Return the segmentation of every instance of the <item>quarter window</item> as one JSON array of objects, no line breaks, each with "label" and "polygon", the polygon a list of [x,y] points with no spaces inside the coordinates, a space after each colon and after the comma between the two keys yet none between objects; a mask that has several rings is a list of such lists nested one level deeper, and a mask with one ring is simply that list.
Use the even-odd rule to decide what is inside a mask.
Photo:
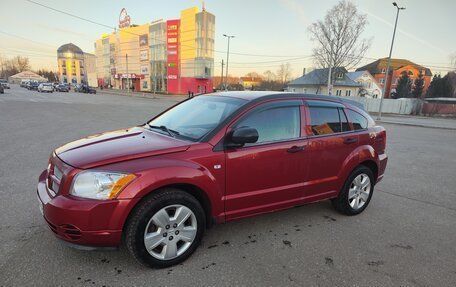
[{"label": "quarter window", "polygon": [[236,127],[249,127],[257,129],[259,136],[258,141],[254,144],[269,142],[280,141],[298,138],[300,137],[300,115],[299,106],[288,106],[284,107],[272,107],[268,109],[259,111],[249,115],[236,124]]},{"label": "quarter window", "polygon": [[368,127],[368,120],[362,115],[356,112],[351,110],[347,110],[349,118],[350,118],[350,122],[352,122],[354,129],[354,130],[358,130],[365,129]]}]

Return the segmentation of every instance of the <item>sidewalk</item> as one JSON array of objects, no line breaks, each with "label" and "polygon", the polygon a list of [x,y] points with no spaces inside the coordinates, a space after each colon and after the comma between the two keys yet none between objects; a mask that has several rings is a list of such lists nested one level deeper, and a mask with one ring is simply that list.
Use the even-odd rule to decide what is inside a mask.
[{"label": "sidewalk", "polygon": [[111,89],[97,89],[97,93],[102,94],[108,94],[126,96],[139,97],[144,98],[155,99],[168,100],[172,101],[179,102],[187,98],[187,96],[182,95],[168,94],[170,95],[162,94],[157,94],[142,92],[133,92],[131,91],[129,92],[125,90]]},{"label": "sidewalk", "polygon": [[379,123],[383,123],[403,125],[422,127],[443,129],[456,130],[456,119],[452,118],[436,118],[430,117],[398,115],[383,114],[381,120],[377,120],[377,115],[371,115],[375,121]]}]

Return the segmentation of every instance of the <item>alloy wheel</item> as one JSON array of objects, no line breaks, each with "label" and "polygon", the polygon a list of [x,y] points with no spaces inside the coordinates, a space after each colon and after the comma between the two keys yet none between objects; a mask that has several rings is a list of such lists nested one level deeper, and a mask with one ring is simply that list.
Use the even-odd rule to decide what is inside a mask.
[{"label": "alloy wheel", "polygon": [[153,215],[146,226],[144,237],[144,244],[148,252],[154,257],[161,260],[171,260],[181,255],[192,245],[197,233],[197,221],[194,213],[187,207],[183,205],[170,205],[161,209]]},{"label": "alloy wheel", "polygon": [[348,198],[349,204],[352,209],[357,210],[363,207],[366,203],[369,197],[371,190],[371,181],[368,175],[364,173],[362,173],[355,177],[355,178],[352,182],[349,189]]}]

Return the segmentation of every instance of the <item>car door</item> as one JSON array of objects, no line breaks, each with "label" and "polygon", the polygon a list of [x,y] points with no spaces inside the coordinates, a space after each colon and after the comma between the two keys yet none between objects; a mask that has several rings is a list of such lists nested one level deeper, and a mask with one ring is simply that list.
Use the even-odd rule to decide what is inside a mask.
[{"label": "car door", "polygon": [[226,162],[226,184],[225,207],[227,220],[248,216],[253,214],[271,211],[297,205],[301,203],[303,183],[308,173],[308,164],[307,140],[301,136],[303,125],[300,114],[304,112],[301,100],[280,100],[259,105],[248,112],[233,124],[228,131],[241,127],[248,127],[255,128],[258,132],[259,137],[257,143],[249,144],[239,148],[225,148]]},{"label": "car door", "polygon": [[358,135],[353,132],[349,123],[342,104],[326,101],[308,100],[306,112],[308,124],[305,131],[308,135],[308,151],[310,159],[310,165],[307,183],[305,193],[305,202],[320,200],[332,197],[339,192],[345,180],[342,175],[343,169],[350,160],[356,160],[355,155],[353,152],[358,145]]}]

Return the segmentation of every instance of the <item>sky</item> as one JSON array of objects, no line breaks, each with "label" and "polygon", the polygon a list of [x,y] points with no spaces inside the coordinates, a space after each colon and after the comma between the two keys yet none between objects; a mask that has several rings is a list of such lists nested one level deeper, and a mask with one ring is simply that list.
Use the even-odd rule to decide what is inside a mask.
[{"label": "sky", "polygon": [[[276,73],[281,63],[291,63],[293,77],[301,76],[303,68],[309,69],[315,66],[311,56],[314,45],[306,28],[312,23],[323,18],[328,10],[339,2],[335,0],[206,0],[205,4],[206,10],[216,15],[215,62],[214,75],[220,75],[222,58],[226,60],[227,40],[221,35],[228,34],[236,36],[230,43],[229,74],[235,76],[242,76],[250,72],[262,73],[268,70]],[[43,68],[57,70],[56,50],[60,46],[71,41],[86,52],[93,53],[95,40],[101,38],[101,34],[113,32],[108,28],[80,20],[37,5],[25,0],[1,0],[0,17],[0,56],[9,57],[19,55],[29,57],[33,69]],[[406,58],[418,64],[428,67],[435,73],[445,74],[451,67],[451,55],[456,55],[455,16],[456,0],[397,0],[398,4],[407,8],[400,13],[392,58]],[[118,25],[119,14],[122,8],[126,8],[134,24],[143,24],[160,19],[172,19],[179,18],[181,10],[194,6],[202,7],[202,1],[184,0],[138,0],[134,1],[122,0],[111,1],[101,0],[80,0],[76,1],[58,0],[33,0],[33,1],[113,27]],[[390,49],[396,10],[391,1],[383,0],[353,0],[360,13],[366,14],[369,22],[362,36],[364,38],[372,38],[372,45],[360,65],[372,62],[372,58],[387,57]]]}]

